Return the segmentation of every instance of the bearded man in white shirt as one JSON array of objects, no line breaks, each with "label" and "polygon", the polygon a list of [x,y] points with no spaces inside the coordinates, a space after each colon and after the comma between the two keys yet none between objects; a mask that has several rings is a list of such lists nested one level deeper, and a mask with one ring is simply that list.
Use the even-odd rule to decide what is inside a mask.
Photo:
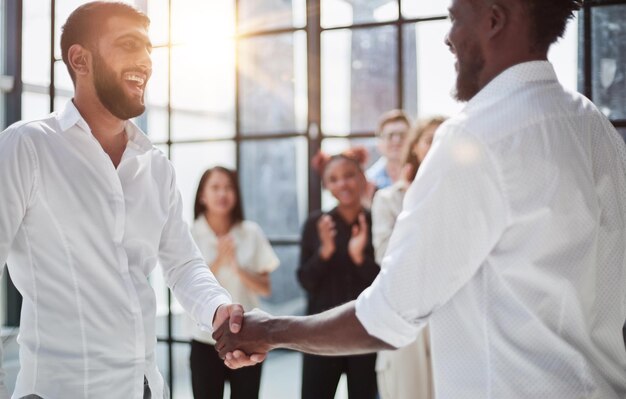
[{"label": "bearded man in white shirt", "polygon": [[[0,265],[7,262],[13,281],[23,297],[20,335],[20,369],[13,398],[163,398],[169,396],[155,359],[155,296],[147,277],[159,261],[165,280],[179,301],[201,326],[209,330],[231,317],[230,329],[235,333],[240,327],[243,309],[231,303],[230,296],[217,282],[204,261],[191,236],[182,215],[182,202],[176,186],[174,169],[167,159],[129,119],[144,112],[144,90],[152,72],[151,45],[147,32],[149,20],[143,13],[124,3],[94,2],[79,7],[68,18],[61,36],[62,56],[75,85],[75,96],[62,111],[39,120],[14,124],[0,135],[0,247]],[[5,390],[0,398],[9,397]]]},{"label": "bearded man in white shirt", "polygon": [[221,328],[214,334],[220,354],[232,368],[260,361],[268,350],[285,347],[316,354],[346,355],[408,345],[427,322],[430,327],[436,398],[543,398],[560,399],[583,398],[622,399],[626,397],[626,352],[621,332],[626,313],[626,147],[613,127],[588,99],[561,87],[547,58],[548,47],[563,33],[567,21],[582,3],[574,0],[452,0],[449,10],[452,25],[445,42],[457,58],[456,98],[468,102],[463,112],[440,126],[431,150],[406,195],[377,280],[355,301],[315,316],[274,318],[257,311],[245,314],[242,332],[234,336]]}]

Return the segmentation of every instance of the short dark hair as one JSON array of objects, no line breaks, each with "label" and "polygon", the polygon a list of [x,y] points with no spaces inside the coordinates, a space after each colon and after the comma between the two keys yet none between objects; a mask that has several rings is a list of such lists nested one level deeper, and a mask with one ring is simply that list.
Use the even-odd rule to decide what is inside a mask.
[{"label": "short dark hair", "polygon": [[195,198],[194,209],[194,220],[202,216],[206,211],[206,205],[201,200],[204,188],[211,175],[216,172],[224,173],[229,179],[235,192],[235,204],[231,212],[230,219],[232,226],[244,220],[242,203],[240,189],[238,181],[238,176],[237,172],[222,166],[215,166],[205,171],[202,176],[199,182]]},{"label": "short dark hair", "polygon": [[573,18],[575,11],[579,10],[582,6],[582,0],[519,0],[524,4],[528,12],[531,23],[530,28],[532,39],[533,49],[540,51],[547,51],[551,45],[563,36],[568,21]]},{"label": "short dark hair", "polygon": [[79,44],[92,50],[94,41],[103,30],[106,23],[111,17],[124,17],[133,19],[147,28],[150,24],[150,19],[141,11],[128,4],[120,2],[98,1],[94,1],[82,5],[75,9],[70,15],[63,26],[60,40],[61,46],[62,58],[74,83],[75,83],[75,74],[70,65],[68,58],[68,52],[70,47],[75,44]]},{"label": "short dark hair", "polygon": [[377,128],[376,133],[377,136],[380,136],[385,125],[392,122],[400,121],[406,123],[406,125],[410,127],[411,123],[407,115],[403,110],[397,109],[393,109],[382,114],[379,119]]}]

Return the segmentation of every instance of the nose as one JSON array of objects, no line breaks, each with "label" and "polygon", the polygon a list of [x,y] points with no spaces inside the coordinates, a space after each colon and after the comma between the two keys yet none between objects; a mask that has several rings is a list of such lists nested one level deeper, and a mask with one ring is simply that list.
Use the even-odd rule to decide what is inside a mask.
[{"label": "nose", "polygon": [[140,55],[136,62],[136,66],[139,68],[149,76],[150,76],[152,69],[152,60],[150,51],[147,49],[143,50]]},{"label": "nose", "polygon": [[447,33],[446,34],[444,38],[444,43],[450,50],[451,48],[451,44],[449,40],[449,32]]}]

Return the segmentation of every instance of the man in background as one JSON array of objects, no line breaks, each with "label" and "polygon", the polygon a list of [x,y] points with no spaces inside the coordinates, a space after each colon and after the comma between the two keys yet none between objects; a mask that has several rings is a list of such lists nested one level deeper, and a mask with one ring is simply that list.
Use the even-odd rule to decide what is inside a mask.
[{"label": "man in background", "polygon": [[626,398],[626,355],[622,333],[626,309],[626,145],[607,119],[586,97],[562,88],[547,57],[549,47],[563,34],[567,22],[582,3],[576,0],[452,0],[449,10],[451,26],[445,41],[456,58],[456,98],[467,103],[463,111],[443,124],[419,173],[407,192],[377,279],[357,300],[314,316],[273,318],[259,311],[246,314],[241,334],[234,335],[221,328],[214,334],[220,353],[233,368],[260,361],[268,350],[282,346],[314,354],[339,355],[362,353],[409,344],[428,322],[431,336],[435,394],[438,399],[533,398],[569,399],[573,398],[618,399]]}]

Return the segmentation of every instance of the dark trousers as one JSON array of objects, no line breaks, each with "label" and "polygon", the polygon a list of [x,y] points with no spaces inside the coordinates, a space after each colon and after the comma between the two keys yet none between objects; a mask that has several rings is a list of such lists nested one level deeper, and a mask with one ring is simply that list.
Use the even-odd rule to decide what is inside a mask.
[{"label": "dark trousers", "polygon": [[333,399],[340,378],[343,373],[347,374],[348,393],[350,399],[375,399],[377,394],[377,382],[375,368],[376,354],[361,355],[355,356],[327,357],[304,354],[303,358],[302,399]]},{"label": "dark trousers", "polygon": [[192,340],[191,345],[190,363],[191,369],[193,395],[195,399],[222,399],[225,381],[230,381],[231,399],[258,399],[262,368],[262,363],[254,366],[241,368],[233,371],[224,365],[213,345],[211,345]]}]

